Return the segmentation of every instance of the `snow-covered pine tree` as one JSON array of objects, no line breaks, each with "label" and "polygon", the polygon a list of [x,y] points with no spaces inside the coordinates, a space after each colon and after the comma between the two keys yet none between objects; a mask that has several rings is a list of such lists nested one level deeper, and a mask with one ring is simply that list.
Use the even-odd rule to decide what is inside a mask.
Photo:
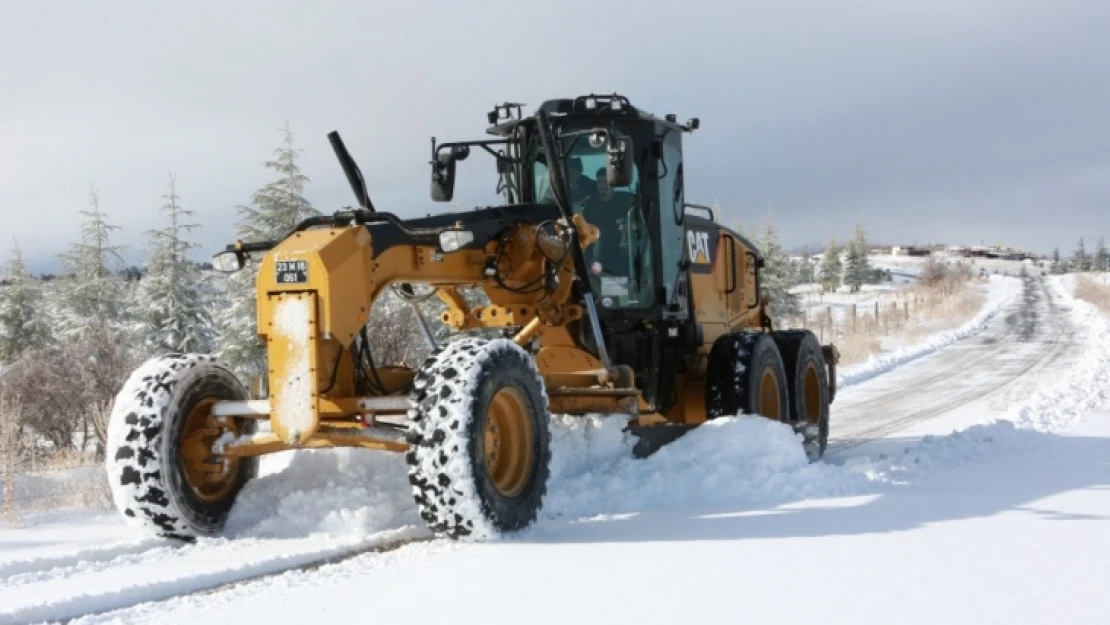
[{"label": "snow-covered pine tree", "polygon": [[124,330],[127,288],[113,270],[113,266],[121,267],[123,263],[119,253],[123,246],[111,245],[110,237],[119,227],[108,223],[106,215],[100,208],[98,191],[90,186],[89,208],[80,212],[85,218],[81,228],[81,240],[71,245],[69,251],[61,256],[64,275],[57,281],[63,297],[63,307],[59,312],[62,334],[71,338],[81,339],[102,328],[114,332]]},{"label": "snow-covered pine tree", "polygon": [[792,283],[792,269],[790,259],[781,246],[772,218],[769,214],[764,220],[758,239],[757,244],[764,258],[765,265],[760,275],[761,284],[769,299],[772,316],[776,318],[780,324],[788,318],[796,317],[801,314],[800,297],[789,290]]},{"label": "snow-covered pine tree", "polygon": [[170,352],[193,353],[205,353],[212,349],[213,337],[212,322],[197,266],[188,260],[187,253],[198,246],[185,239],[185,235],[200,226],[187,221],[194,211],[183,208],[176,190],[175,177],[170,173],[167,193],[161,197],[166,201],[160,208],[169,218],[165,228],[150,232],[152,242],[148,253],[147,274],[139,283],[137,299],[142,337],[148,355],[158,355]]},{"label": "snow-covered pine tree", "polygon": [[50,340],[49,324],[45,314],[41,286],[38,279],[29,274],[26,268],[21,250],[17,242],[13,239],[13,250],[7,267],[8,281],[7,287],[0,290],[0,363],[10,363],[18,358],[24,351],[42,346]]},{"label": "snow-covered pine tree", "polygon": [[1074,253],[1071,263],[1071,270],[1074,272],[1084,272],[1090,270],[1090,259],[1085,250],[1085,246],[1083,237],[1080,237],[1076,251]]},{"label": "snow-covered pine tree", "polygon": [[1098,271],[1110,271],[1110,255],[1105,244],[1104,237],[1100,236],[1097,241],[1096,248],[1093,259],[1093,264],[1092,269]]},{"label": "snow-covered pine tree", "polygon": [[842,265],[840,257],[840,252],[837,246],[835,238],[831,238],[824,251],[822,259],[817,270],[817,277],[822,287],[822,292],[834,292],[841,286],[842,270]]},{"label": "snow-covered pine tree", "polygon": [[804,247],[802,253],[802,255],[798,263],[796,274],[796,279],[798,284],[811,284],[816,282],[816,268],[808,247]]},{"label": "snow-covered pine tree", "polygon": [[870,281],[871,268],[869,263],[866,236],[862,224],[857,224],[855,231],[847,249],[844,271],[844,283],[849,286],[851,293],[859,292],[862,285]]},{"label": "snow-covered pine tree", "polygon": [[[250,205],[237,207],[239,218],[237,234],[244,241],[279,240],[305,218],[319,214],[303,195],[305,186],[309,179],[301,172],[297,162],[302,150],[294,148],[293,134],[287,121],[283,130],[283,146],[275,150],[273,159],[265,163],[266,168],[279,174],[277,179],[258,190],[252,197]],[[265,367],[265,348],[258,339],[256,330],[257,318],[255,295],[255,283],[258,270],[256,263],[227,278],[226,300],[215,315],[220,357],[242,376],[261,373]]]},{"label": "snow-covered pine tree", "polygon": [[1059,249],[1057,246],[1053,253],[1053,260],[1050,267],[1050,273],[1058,275],[1061,274],[1066,273],[1066,269],[1063,262],[1061,260]]}]

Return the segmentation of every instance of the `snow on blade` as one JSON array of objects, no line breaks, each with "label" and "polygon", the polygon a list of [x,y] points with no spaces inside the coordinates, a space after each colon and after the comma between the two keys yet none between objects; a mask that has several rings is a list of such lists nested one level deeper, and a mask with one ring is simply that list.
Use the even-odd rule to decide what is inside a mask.
[{"label": "snow on blade", "polygon": [[274,332],[288,341],[288,350],[291,354],[291,361],[286,369],[287,379],[275,381],[274,386],[277,398],[275,418],[285,425],[286,443],[291,444],[298,442],[301,433],[311,429],[315,418],[311,400],[311,383],[312,375],[309,356],[310,318],[309,300],[300,298],[280,299],[274,310]]}]

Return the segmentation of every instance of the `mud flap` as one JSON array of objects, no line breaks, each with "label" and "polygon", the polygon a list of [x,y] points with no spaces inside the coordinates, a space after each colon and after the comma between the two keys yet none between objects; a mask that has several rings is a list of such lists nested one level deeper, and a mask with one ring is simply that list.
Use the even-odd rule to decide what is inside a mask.
[{"label": "mud flap", "polygon": [[625,429],[638,439],[633,448],[633,457],[637,459],[643,459],[653,454],[666,445],[679,438],[697,426],[692,424],[665,424],[667,425],[644,426],[630,426]]}]

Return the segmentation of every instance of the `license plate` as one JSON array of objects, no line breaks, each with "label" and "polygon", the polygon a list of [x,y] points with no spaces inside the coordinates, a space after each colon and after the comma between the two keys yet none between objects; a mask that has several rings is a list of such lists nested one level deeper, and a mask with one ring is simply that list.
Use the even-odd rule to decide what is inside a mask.
[{"label": "license plate", "polygon": [[276,261],[276,282],[279,284],[302,284],[308,282],[308,263],[306,260],[280,261]]}]

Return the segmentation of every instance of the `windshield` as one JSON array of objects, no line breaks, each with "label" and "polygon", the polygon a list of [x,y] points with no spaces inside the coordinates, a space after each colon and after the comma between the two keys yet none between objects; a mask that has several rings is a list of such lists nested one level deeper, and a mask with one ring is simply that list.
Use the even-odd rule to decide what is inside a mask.
[{"label": "windshield", "polygon": [[[652,278],[650,235],[645,221],[638,166],[634,165],[629,184],[621,187],[611,187],[606,180],[607,146],[591,147],[585,134],[573,134],[591,128],[565,129],[560,139],[565,161],[572,208],[575,214],[582,214],[587,221],[599,229],[600,239],[583,251],[593,288],[603,308],[638,308],[652,304]],[[533,160],[534,191],[539,201],[553,201],[546,161],[541,152]],[[613,137],[624,137],[622,132],[609,128]]]}]

